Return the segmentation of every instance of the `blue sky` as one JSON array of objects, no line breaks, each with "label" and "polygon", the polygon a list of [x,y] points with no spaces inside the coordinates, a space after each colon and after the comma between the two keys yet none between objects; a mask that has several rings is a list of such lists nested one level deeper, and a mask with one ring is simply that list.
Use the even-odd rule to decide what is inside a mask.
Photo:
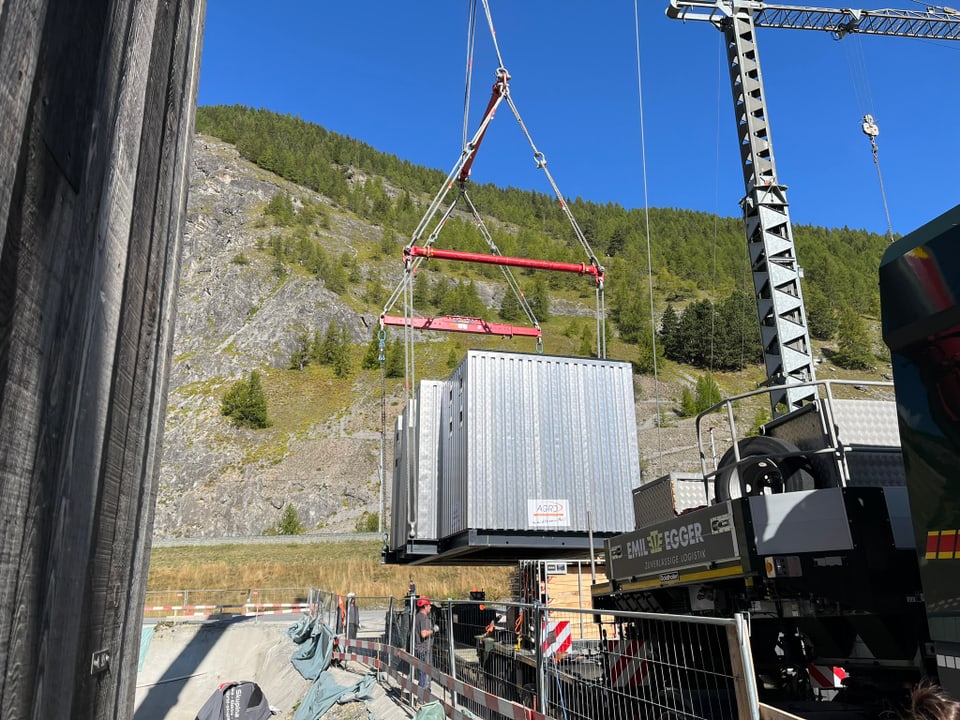
[{"label": "blue sky", "polygon": [[[624,0],[491,0],[491,11],[504,64],[511,74],[511,97],[564,196],[629,207],[677,207],[737,216],[744,191],[721,33],[707,23],[670,20],[665,16],[666,0],[639,0],[639,82],[633,1]],[[243,104],[295,115],[418,164],[449,171],[459,157],[463,128],[468,0],[308,2],[296,1],[208,0],[199,92],[199,104]],[[838,42],[823,32],[759,29],[758,42],[779,181],[787,187],[793,223],[887,231],[887,223],[869,142],[860,129],[862,115],[872,113],[879,123],[879,158],[894,232],[907,233],[960,202],[960,42],[853,36]],[[551,192],[514,117],[505,104],[500,108],[475,161],[472,180]],[[489,98],[497,63],[485,19],[478,17],[469,128],[472,135]],[[906,0],[856,6],[923,9]],[[820,0],[819,7],[851,6],[849,1]]]}]

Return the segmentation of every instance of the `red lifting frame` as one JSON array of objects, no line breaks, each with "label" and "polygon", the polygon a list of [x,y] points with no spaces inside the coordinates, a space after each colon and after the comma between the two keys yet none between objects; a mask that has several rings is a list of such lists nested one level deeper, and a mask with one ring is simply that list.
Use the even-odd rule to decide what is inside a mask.
[{"label": "red lifting frame", "polygon": [[522,267],[573,273],[593,276],[599,284],[603,279],[603,275],[596,266],[584,263],[569,263],[493,255],[437,249],[431,247],[411,246],[406,252],[409,256],[462,261],[489,264]]},{"label": "red lifting frame", "polygon": [[482,131],[472,147],[472,153],[463,165],[458,175],[457,182],[461,188],[465,187],[468,178],[479,147],[485,135],[486,131],[499,103],[507,93],[507,81],[511,78],[504,68],[499,68],[497,75],[497,80],[493,85],[491,98],[483,115]]},{"label": "red lifting frame", "polygon": [[501,336],[505,337],[524,336],[540,338],[542,331],[538,328],[486,322],[484,319],[458,316],[442,316],[431,318],[412,318],[408,319],[397,316],[382,315],[380,319],[383,325],[398,326],[409,326],[415,329],[424,330],[444,331]]}]

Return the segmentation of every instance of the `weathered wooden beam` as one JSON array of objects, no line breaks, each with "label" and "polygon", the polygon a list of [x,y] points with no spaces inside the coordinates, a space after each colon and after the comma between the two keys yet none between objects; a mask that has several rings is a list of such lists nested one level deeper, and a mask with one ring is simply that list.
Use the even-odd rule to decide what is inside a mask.
[{"label": "weathered wooden beam", "polygon": [[205,0],[90,0],[82,3],[0,3],[0,197],[0,578],[0,703],[6,718],[131,718],[173,331]]}]

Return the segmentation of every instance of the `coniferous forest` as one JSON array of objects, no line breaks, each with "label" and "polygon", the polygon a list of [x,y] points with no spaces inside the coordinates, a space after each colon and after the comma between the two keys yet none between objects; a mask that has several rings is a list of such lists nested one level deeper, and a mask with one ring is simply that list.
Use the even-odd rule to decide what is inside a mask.
[{"label": "coniferous forest", "polygon": [[[732,370],[760,361],[759,333],[742,220],[734,217],[718,218],[708,213],[669,208],[632,209],[568,198],[568,206],[608,274],[606,293],[610,317],[621,339],[639,345],[638,371],[649,370],[650,309],[647,288],[648,262],[652,272],[660,351],[667,358],[698,367]],[[234,144],[242,155],[259,166],[320,193],[370,223],[383,227],[385,236],[408,239],[446,176],[444,171],[417,166],[361,142],[291,116],[239,106],[211,106],[198,108],[196,130]],[[839,340],[843,348],[843,333],[863,332],[856,319],[880,315],[876,268],[888,243],[886,236],[861,230],[793,225],[797,254],[804,271],[803,291],[810,335],[817,340]],[[587,261],[555,197],[543,193],[483,184],[470,186],[470,197],[481,213],[498,221],[490,226],[494,241],[504,255],[574,262]],[[444,247],[487,253],[488,247],[468,223],[452,218],[445,228]],[[552,272],[536,289],[546,297],[552,291],[584,291],[583,278]],[[509,321],[518,310],[505,306],[499,309],[502,318]],[[282,197],[269,212],[284,213]],[[477,269],[479,275],[497,272],[495,267]],[[648,215],[651,258],[647,258]],[[361,182],[349,181],[357,175],[367,178]],[[290,249],[279,248],[278,257]]]}]

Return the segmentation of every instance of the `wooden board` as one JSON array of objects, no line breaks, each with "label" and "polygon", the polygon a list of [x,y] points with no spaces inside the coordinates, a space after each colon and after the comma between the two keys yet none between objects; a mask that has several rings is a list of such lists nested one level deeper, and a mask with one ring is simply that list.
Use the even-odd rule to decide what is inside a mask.
[{"label": "wooden board", "polygon": [[131,717],[172,339],[205,0],[91,0],[81,3],[28,2],[4,4],[0,19],[0,325],[0,578],[0,657],[4,658],[0,689],[4,717],[97,718]]}]

